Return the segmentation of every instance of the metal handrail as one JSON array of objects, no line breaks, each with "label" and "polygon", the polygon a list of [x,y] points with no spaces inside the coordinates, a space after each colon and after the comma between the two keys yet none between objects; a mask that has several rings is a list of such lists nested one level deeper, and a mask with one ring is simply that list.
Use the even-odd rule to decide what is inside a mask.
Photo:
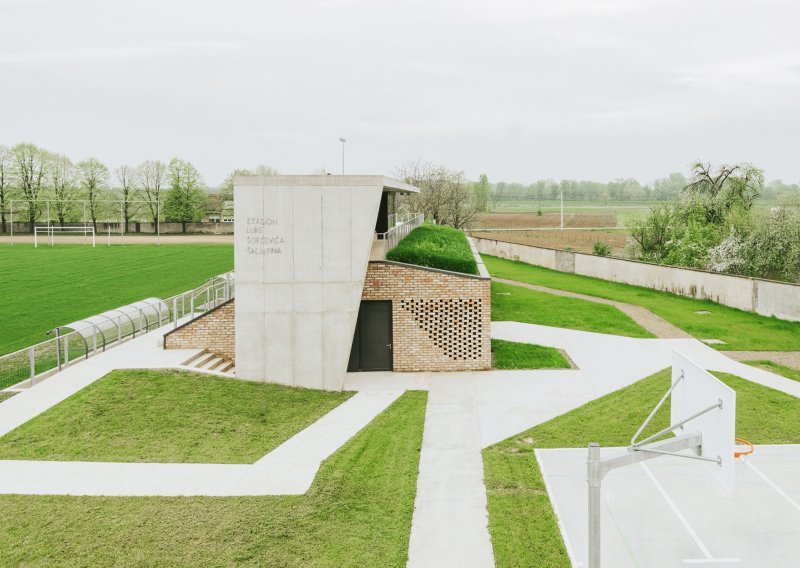
[{"label": "metal handrail", "polygon": [[377,233],[375,237],[379,240],[383,240],[387,241],[386,253],[392,249],[416,228],[423,224],[424,220],[424,214],[418,214],[407,219],[396,225],[384,233]]},{"label": "metal handrail", "polygon": [[[146,307],[139,308],[139,318],[130,317],[136,312],[119,311],[117,315],[98,314],[108,321],[117,332],[114,340],[107,340],[105,332],[94,322],[63,334],[64,326],[52,329],[49,333],[57,332],[55,337],[0,356],[0,390],[13,386],[20,388],[28,385],[32,386],[37,379],[42,379],[60,370],[122,343],[128,339],[150,330],[151,325],[158,327],[171,320],[175,327],[188,316],[190,321],[216,306],[234,297],[235,281],[233,271],[212,278],[197,288],[160,300],[156,303],[145,301]],[[205,294],[208,299],[213,292],[213,302],[207,300],[201,312],[186,311],[186,296],[193,300],[196,295]],[[70,358],[70,340],[75,336],[80,337],[84,352]],[[144,308],[155,310],[158,319],[151,322],[143,312]],[[130,331],[122,331],[125,319],[132,325]],[[135,319],[139,321],[138,331]]]}]

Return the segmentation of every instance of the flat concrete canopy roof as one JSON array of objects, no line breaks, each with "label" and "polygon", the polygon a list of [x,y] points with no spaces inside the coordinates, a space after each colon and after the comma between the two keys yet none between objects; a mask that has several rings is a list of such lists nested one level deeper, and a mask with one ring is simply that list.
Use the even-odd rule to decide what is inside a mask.
[{"label": "flat concrete canopy roof", "polygon": [[350,187],[364,186],[369,187],[382,187],[384,192],[404,192],[417,193],[421,190],[416,187],[395,179],[380,175],[297,175],[249,176],[235,176],[234,181],[234,186],[269,186],[292,187],[326,186],[335,187],[343,186]]}]

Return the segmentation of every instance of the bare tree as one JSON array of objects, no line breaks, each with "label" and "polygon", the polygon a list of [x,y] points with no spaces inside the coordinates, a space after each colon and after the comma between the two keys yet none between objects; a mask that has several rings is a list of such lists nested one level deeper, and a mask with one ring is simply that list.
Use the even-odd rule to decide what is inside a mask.
[{"label": "bare tree", "polygon": [[0,232],[7,233],[7,225],[6,214],[8,211],[9,203],[13,195],[12,188],[14,184],[12,175],[13,165],[12,155],[9,149],[4,146],[0,146]]},{"label": "bare tree", "polygon": [[77,172],[75,167],[71,161],[67,156],[58,154],[51,154],[50,163],[48,170],[50,184],[53,194],[53,202],[57,218],[61,227],[65,225],[66,218],[74,209],[76,205],[75,200],[78,194],[77,185]]},{"label": "bare tree", "polygon": [[462,171],[449,170],[444,166],[418,160],[401,165],[396,170],[396,175],[408,183],[421,188],[419,193],[405,196],[400,204],[412,213],[424,213],[427,218],[437,223],[450,225],[459,229],[467,228],[480,212],[482,205],[475,197],[471,185],[466,180]]},{"label": "bare tree", "polygon": [[77,164],[83,196],[86,200],[89,208],[90,217],[96,233],[97,231],[97,218],[100,202],[105,193],[108,189],[109,183],[109,172],[106,166],[94,158],[90,158]]},{"label": "bare tree", "polygon": [[152,220],[154,225],[157,225],[163,204],[162,194],[165,189],[165,185],[167,174],[167,165],[161,161],[155,160],[150,160],[142,163],[137,169],[137,175],[142,193]]},{"label": "bare tree", "polygon": [[34,230],[35,221],[39,212],[39,203],[45,188],[46,174],[49,156],[47,152],[30,143],[21,143],[16,145],[11,149],[14,178],[17,188],[22,197],[28,202],[30,231]]},{"label": "bare tree", "polygon": [[279,171],[275,168],[272,167],[265,164],[259,164],[254,171],[254,175],[263,176],[268,176],[279,175]]},{"label": "bare tree", "polygon": [[127,165],[123,165],[118,167],[114,170],[114,174],[118,187],[121,204],[121,209],[124,227],[124,232],[129,232],[130,219],[135,215],[138,209],[137,205],[133,202],[137,200],[138,196],[138,185],[139,181],[136,169]]}]

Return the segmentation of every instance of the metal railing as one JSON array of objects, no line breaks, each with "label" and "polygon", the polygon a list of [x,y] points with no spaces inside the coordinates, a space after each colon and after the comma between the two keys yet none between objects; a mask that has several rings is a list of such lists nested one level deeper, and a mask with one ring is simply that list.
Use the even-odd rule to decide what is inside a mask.
[{"label": "metal railing", "polygon": [[0,389],[15,386],[31,386],[36,382],[56,372],[136,337],[170,323],[176,328],[180,324],[192,320],[235,296],[235,281],[233,271],[209,279],[199,287],[163,300],[153,298],[82,320],[80,328],[57,327],[47,333],[55,337],[40,343],[0,356]]},{"label": "metal railing", "polygon": [[404,220],[395,220],[395,226],[384,233],[378,233],[375,237],[379,240],[383,240],[387,241],[386,252],[392,249],[412,231],[424,223],[424,214],[410,215]]}]

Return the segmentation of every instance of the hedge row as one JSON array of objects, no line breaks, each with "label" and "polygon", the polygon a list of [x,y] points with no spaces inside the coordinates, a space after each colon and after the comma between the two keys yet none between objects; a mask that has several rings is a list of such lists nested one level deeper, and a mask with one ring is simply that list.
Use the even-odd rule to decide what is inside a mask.
[{"label": "hedge row", "polygon": [[387,259],[399,262],[469,274],[478,274],[478,269],[467,239],[462,231],[449,227],[438,225],[423,225],[414,230],[393,249],[387,253]]}]

